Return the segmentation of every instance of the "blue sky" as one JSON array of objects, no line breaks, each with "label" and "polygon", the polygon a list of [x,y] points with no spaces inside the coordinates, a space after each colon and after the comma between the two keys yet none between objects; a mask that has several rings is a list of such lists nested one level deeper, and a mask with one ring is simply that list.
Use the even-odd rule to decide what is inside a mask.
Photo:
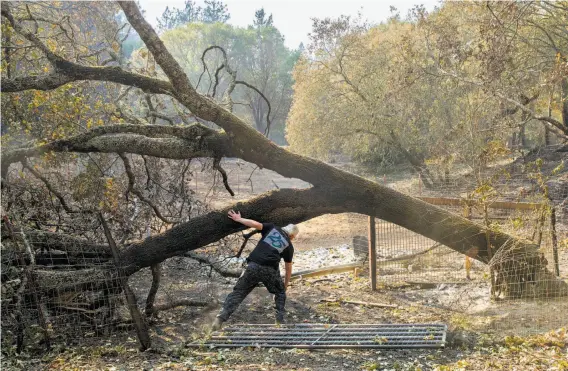
[{"label": "blue sky", "polygon": [[[356,15],[360,10],[366,20],[377,23],[386,20],[390,14],[389,5],[395,5],[403,18],[411,7],[416,4],[424,4],[428,10],[432,10],[440,2],[436,0],[349,0],[225,0],[231,17],[228,23],[244,27],[251,24],[256,10],[264,8],[267,14],[273,13],[274,24],[285,37],[286,45],[291,48],[296,48],[302,42],[307,45],[308,39],[308,34],[311,30],[312,23],[311,18],[337,17],[341,15]],[[140,0],[140,4],[145,11],[147,20],[155,27],[157,23],[156,18],[162,14],[166,7],[184,8],[184,0]],[[196,0],[197,4],[203,6],[204,0]]]}]

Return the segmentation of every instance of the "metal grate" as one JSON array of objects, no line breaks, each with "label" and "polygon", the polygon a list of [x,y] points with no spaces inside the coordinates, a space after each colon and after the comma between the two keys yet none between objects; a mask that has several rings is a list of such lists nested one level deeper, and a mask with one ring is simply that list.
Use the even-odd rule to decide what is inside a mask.
[{"label": "metal grate", "polygon": [[445,345],[447,326],[443,324],[298,324],[281,326],[256,324],[243,324],[225,328],[220,332],[216,332],[208,339],[187,344],[191,347],[202,347],[200,346],[227,348],[232,347],[265,347],[288,348],[439,348]]}]

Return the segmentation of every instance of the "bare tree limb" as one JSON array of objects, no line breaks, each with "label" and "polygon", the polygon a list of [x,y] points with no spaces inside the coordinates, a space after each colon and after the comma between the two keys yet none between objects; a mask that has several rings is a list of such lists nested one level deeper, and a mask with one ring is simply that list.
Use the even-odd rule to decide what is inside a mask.
[{"label": "bare tree limb", "polygon": [[226,66],[224,64],[220,64],[222,65],[218,67],[214,75],[215,77],[215,83],[213,87],[212,97],[215,97],[216,94],[216,90],[219,83],[219,75],[220,71]]},{"label": "bare tree limb", "polygon": [[242,269],[233,269],[229,268],[225,258],[219,259],[210,255],[206,254],[201,254],[193,252],[188,252],[183,255],[199,262],[207,265],[211,267],[215,271],[224,277],[229,277],[238,278],[242,273]]},{"label": "bare tree limb", "polygon": [[161,276],[161,264],[156,264],[151,266],[152,279],[152,283],[146,300],[145,313],[147,317],[154,315],[158,312],[157,311],[154,306],[155,298],[159,287]]},{"label": "bare tree limb", "polygon": [[271,111],[272,110],[271,105],[269,101],[263,93],[258,89],[252,85],[247,83],[243,81],[236,81],[235,84],[237,84],[245,86],[257,92],[263,99],[266,102],[268,109],[266,116],[267,126],[264,132],[264,136],[268,137],[270,131],[271,123],[270,117]]},{"label": "bare tree limb", "polygon": [[216,49],[221,51],[225,62],[218,67],[215,73],[215,82],[212,96],[215,96],[217,87],[219,82],[218,76],[221,70],[225,68],[231,77],[231,83],[226,95],[229,102],[229,106],[231,111],[234,103],[230,97],[236,85],[243,85],[253,90],[259,94],[266,103],[268,107],[268,111],[266,116],[267,126],[264,132],[264,136],[268,137],[271,125],[270,116],[272,108],[269,100],[260,90],[251,84],[236,79],[236,71],[231,69],[228,60],[226,51],[221,46],[213,45],[204,50],[201,59],[204,69],[198,82],[198,86],[206,67],[205,57],[208,51]]},{"label": "bare tree limb", "polygon": [[141,191],[137,190],[135,186],[135,176],[132,170],[130,162],[126,156],[122,153],[118,153],[123,162],[124,166],[128,179],[128,191],[126,192],[131,192],[136,195],[139,199],[149,205],[154,211],[157,217],[161,219],[164,223],[171,224],[177,223],[167,218],[163,215],[155,204],[148,198],[143,195]]},{"label": "bare tree limb", "polygon": [[240,257],[250,238],[254,235],[260,233],[260,231],[259,230],[255,230],[253,231],[243,235],[244,239],[244,240],[239,250],[235,256],[235,257],[240,258]]},{"label": "bare tree limb", "polygon": [[48,190],[54,195],[55,195],[60,202],[61,205],[67,213],[92,213],[92,210],[76,210],[71,208],[67,203],[64,198],[62,194],[57,191],[44,176],[43,176],[31,166],[30,166],[25,158],[21,162],[22,166],[31,173],[37,178],[42,181]]},{"label": "bare tree limb", "polygon": [[220,157],[216,157],[215,159],[214,157],[213,168],[220,172],[222,176],[223,183],[227,191],[233,196],[235,195],[228,182],[228,177],[226,172],[220,165],[221,158]]}]

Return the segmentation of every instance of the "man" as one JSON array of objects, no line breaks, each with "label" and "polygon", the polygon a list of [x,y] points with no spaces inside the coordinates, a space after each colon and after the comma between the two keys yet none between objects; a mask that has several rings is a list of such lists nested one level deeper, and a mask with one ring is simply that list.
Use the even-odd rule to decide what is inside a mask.
[{"label": "man", "polygon": [[[233,220],[250,228],[254,228],[261,231],[261,238],[256,247],[247,258],[247,267],[238,280],[234,288],[225,301],[222,309],[211,326],[213,331],[219,330],[248,294],[261,282],[274,297],[276,313],[276,324],[284,323],[286,292],[291,277],[294,248],[291,242],[297,235],[299,230],[296,225],[290,224],[285,227],[280,228],[271,223],[261,223],[254,220],[242,218],[239,212],[230,210],[228,216]],[[283,284],[278,265],[282,257],[285,262],[285,280]]]}]

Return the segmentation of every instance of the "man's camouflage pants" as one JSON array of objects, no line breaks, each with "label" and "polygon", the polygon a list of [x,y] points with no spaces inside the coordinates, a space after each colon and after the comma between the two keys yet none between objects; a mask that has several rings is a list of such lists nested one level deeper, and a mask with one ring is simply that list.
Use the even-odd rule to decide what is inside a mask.
[{"label": "man's camouflage pants", "polygon": [[269,292],[274,295],[276,315],[276,319],[279,323],[284,321],[286,295],[284,285],[279,270],[273,267],[260,265],[253,262],[249,262],[246,269],[238,280],[233,290],[228,296],[225,301],[222,309],[218,316],[222,321],[226,321],[250,292],[257,286],[259,282],[262,282]]}]

